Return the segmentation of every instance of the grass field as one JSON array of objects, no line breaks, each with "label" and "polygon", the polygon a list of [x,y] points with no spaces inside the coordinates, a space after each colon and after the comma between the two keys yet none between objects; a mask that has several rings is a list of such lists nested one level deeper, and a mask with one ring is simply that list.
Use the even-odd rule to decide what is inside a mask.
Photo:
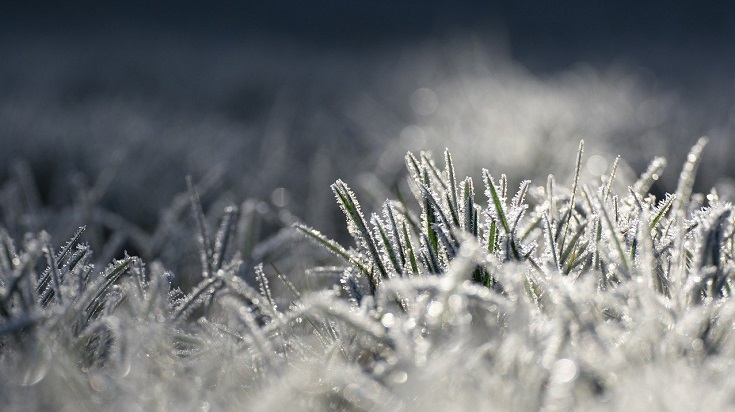
[{"label": "grass field", "polygon": [[499,48],[457,40],[410,49],[387,49],[358,54],[303,51],[293,45],[179,49],[164,39],[141,55],[136,49],[74,50],[61,41],[29,44],[0,64],[0,100],[0,174],[0,410],[202,410],[560,410],[727,410],[735,401],[733,358],[735,220],[732,209],[730,120],[704,116],[675,93],[654,86],[645,72],[627,67],[594,68],[582,65],[542,77],[528,72]]}]

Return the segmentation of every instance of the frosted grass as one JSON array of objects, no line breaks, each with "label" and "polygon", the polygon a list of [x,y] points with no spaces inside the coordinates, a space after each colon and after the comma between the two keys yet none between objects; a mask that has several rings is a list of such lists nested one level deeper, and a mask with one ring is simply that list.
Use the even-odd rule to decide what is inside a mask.
[{"label": "frosted grass", "polygon": [[[651,149],[622,144],[680,126],[665,126],[680,107],[635,82],[635,77],[580,68],[549,78],[537,78],[508,61],[488,62],[485,52],[461,48],[436,57],[434,49],[409,55],[389,80],[366,94],[344,87],[336,110],[327,90],[289,111],[296,87],[282,94],[265,129],[247,129],[221,117],[182,120],[176,127],[160,122],[172,112],[123,99],[110,107],[91,101],[45,110],[30,102],[0,106],[2,127],[32,135],[27,144],[48,143],[51,135],[75,135],[81,123],[90,125],[80,136],[116,129],[111,139],[134,148],[119,163],[111,162],[106,142],[76,147],[76,156],[112,165],[89,181],[77,174],[66,191],[68,168],[43,181],[36,174],[36,160],[17,163],[2,188],[0,246],[0,399],[4,410],[501,410],[728,410],[735,400],[732,290],[735,223],[730,200],[718,188],[697,194],[698,167],[711,174],[705,139],[696,144],[687,159],[669,158],[682,172],[670,195],[656,197],[649,192],[665,174],[665,158],[643,159],[611,156],[619,149]],[[131,203],[108,201],[143,192],[158,217],[144,224],[126,211]],[[330,239],[329,184],[340,176],[332,188],[350,237]],[[686,153],[690,129],[682,128],[673,140],[645,140]],[[316,148],[324,135],[345,128],[361,136]],[[235,79],[246,64],[237,60],[225,77]],[[140,184],[148,174],[162,177],[157,186]],[[126,158],[155,166],[132,169]],[[446,74],[445,61],[464,62]],[[637,178],[626,160],[646,171]],[[178,139],[151,144],[160,134]],[[247,192],[272,202],[241,198]],[[389,117],[394,106],[411,109]],[[226,166],[207,174],[212,163]],[[310,146],[308,160],[298,148]]]},{"label": "frosted grass", "polygon": [[[300,256],[301,240],[288,236],[262,240],[251,248],[252,219],[235,207],[222,207],[218,220],[201,203],[194,181],[190,181],[189,211],[193,218],[168,229],[175,232],[191,225],[188,235],[199,239],[200,272],[197,285],[176,285],[176,276],[160,263],[129,256],[108,264],[95,262],[83,227],[62,247],[45,233],[28,234],[19,244],[5,232],[0,233],[0,393],[6,410],[172,410],[278,410],[289,408],[304,410],[691,410],[705,403],[708,410],[727,410],[734,400],[731,364],[735,351],[731,325],[735,321],[732,205],[713,191],[706,197],[694,193],[682,208],[676,200],[689,197],[694,170],[688,166],[681,193],[660,200],[638,189],[646,186],[650,173],[623,184],[631,189],[620,194],[607,179],[594,181],[575,176],[565,185],[550,177],[544,186],[525,181],[511,199],[506,179],[484,175],[485,199],[476,199],[471,178],[457,179],[451,154],[445,153],[443,167],[426,154],[406,156],[415,201],[389,201],[367,221],[357,193],[340,180],[333,187],[355,242],[343,246],[300,222],[297,227],[315,246]],[[268,259],[275,250],[292,256],[298,262]],[[687,164],[696,164],[702,148],[697,146]],[[585,161],[580,148],[576,163]],[[319,261],[331,265],[320,271]],[[216,232],[208,226],[219,220]]]}]

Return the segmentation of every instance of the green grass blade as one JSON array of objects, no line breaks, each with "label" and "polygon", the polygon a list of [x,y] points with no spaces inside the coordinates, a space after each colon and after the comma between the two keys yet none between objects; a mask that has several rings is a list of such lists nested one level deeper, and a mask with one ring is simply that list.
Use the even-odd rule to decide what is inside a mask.
[{"label": "green grass blade", "polygon": [[545,212],[542,216],[544,223],[545,231],[547,236],[547,240],[552,258],[553,258],[554,267],[558,270],[560,270],[560,261],[558,252],[556,247],[556,243],[553,238],[553,232],[551,224]]},{"label": "green grass blade", "polygon": [[91,297],[85,307],[86,318],[87,322],[96,314],[100,311],[104,303],[104,299],[103,298],[113,285],[130,267],[136,258],[130,257],[125,257],[127,258],[111,263],[105,271],[100,274],[100,278],[97,279],[98,285],[89,289],[88,290],[92,293]]},{"label": "green grass blade", "polygon": [[477,238],[478,225],[476,219],[476,215],[474,197],[475,197],[472,179],[468,177],[462,182],[461,186],[463,201],[463,213],[461,221],[463,230]]},{"label": "green grass blade", "polygon": [[199,195],[195,187],[191,176],[187,176],[186,180],[190,196],[192,211],[196,222],[198,233],[199,251],[202,268],[202,276],[206,278],[213,274],[212,259],[213,254],[208,230],[205,217],[203,212]]},{"label": "green grass blade", "polygon": [[202,297],[223,283],[219,277],[212,276],[204,279],[189,293],[185,299],[177,309],[174,314],[174,321],[179,321],[184,319],[198,306],[203,303]]},{"label": "green grass blade", "polygon": [[701,161],[703,151],[708,141],[708,137],[701,137],[691,149],[688,155],[679,177],[676,192],[676,205],[675,210],[685,212],[689,204],[698,167]]},{"label": "green grass blade", "polygon": [[579,225],[575,234],[571,240],[562,251],[559,260],[560,264],[565,264],[567,268],[573,266],[573,262],[571,259],[568,263],[567,261],[570,257],[572,252],[575,248],[580,239],[585,232],[587,226],[587,222],[583,222],[583,223]]},{"label": "green grass blade", "polygon": [[388,262],[392,265],[395,272],[400,273],[402,272],[400,263],[393,247],[393,244],[389,238],[383,223],[375,214],[371,220],[372,225],[376,228],[384,250],[385,250],[388,256]]},{"label": "green grass blade", "polygon": [[448,149],[445,149],[444,155],[445,157],[445,172],[449,185],[447,199],[450,211],[454,221],[454,226],[460,227],[459,210],[459,194],[455,170],[451,155]]},{"label": "green grass blade", "polygon": [[623,241],[620,237],[619,231],[617,225],[610,217],[602,201],[598,196],[598,201],[600,205],[600,209],[603,217],[608,226],[616,249],[618,253],[621,265],[625,273],[630,274],[631,267],[629,262],[623,245]]},{"label": "green grass blade", "polygon": [[576,199],[575,199],[578,186],[581,169],[581,166],[584,149],[584,140],[580,140],[580,141],[577,153],[573,182],[570,200],[569,203],[569,209],[571,213],[567,216],[566,220],[563,224],[564,230],[561,239],[561,248],[563,251],[566,239],[569,228],[571,219],[575,205]]},{"label": "green grass blade", "polygon": [[661,203],[656,214],[650,223],[650,230],[654,230],[658,225],[660,221],[667,213],[670,210],[676,199],[676,195],[668,195]]},{"label": "green grass blade", "polygon": [[60,305],[63,305],[63,299],[61,291],[61,277],[56,259],[53,248],[50,243],[48,235],[44,235],[46,244],[44,249],[47,259],[48,266],[51,273],[53,293],[57,300]]},{"label": "green grass blade", "polygon": [[384,205],[384,214],[390,225],[392,240],[390,246],[397,257],[396,259],[399,263],[401,269],[399,272],[403,274],[404,268],[407,262],[403,244],[402,244],[396,216],[393,205],[389,200]]},{"label": "green grass blade", "polygon": [[239,215],[239,207],[232,205],[225,208],[225,213],[221,220],[215,239],[213,254],[213,270],[216,271],[222,267],[229,242],[235,231],[235,227],[237,223]]},{"label": "green grass blade", "polygon": [[349,187],[342,181],[342,180],[338,180],[332,185],[332,189],[336,196],[339,204],[348,221],[348,227],[352,236],[354,237],[358,244],[362,244],[367,250],[373,262],[377,267],[382,277],[387,279],[387,272],[380,256],[374,239],[367,225],[359,204]]},{"label": "green grass blade", "polygon": [[645,195],[650,189],[654,182],[659,179],[667,163],[666,159],[662,157],[655,157],[651,162],[645,171],[633,186],[633,190],[641,196]]},{"label": "green grass blade", "polygon": [[613,164],[612,170],[607,183],[604,190],[603,195],[603,200],[607,200],[612,190],[612,188],[616,174],[618,166],[620,160],[620,156],[617,156]]},{"label": "green grass blade", "polygon": [[507,220],[502,201],[498,193],[498,190],[494,182],[487,169],[483,169],[483,178],[487,189],[486,191],[486,195],[492,203],[494,207],[495,215],[506,233],[510,233],[510,228]]},{"label": "green grass blade", "polygon": [[405,253],[409,262],[410,262],[412,273],[419,273],[416,255],[408,229],[408,225],[404,222],[402,225],[402,230],[405,242]]},{"label": "green grass blade", "polygon": [[297,222],[293,227],[315,241],[337,256],[354,265],[366,275],[371,276],[370,272],[358,259],[336,242],[328,238],[317,230]]},{"label": "green grass blade", "polygon": [[[488,170],[483,168],[483,177],[487,189],[486,194],[494,207],[496,217],[500,222],[503,229],[506,235],[509,239],[508,240],[513,256],[516,260],[520,260],[521,257],[515,242],[513,231],[508,222],[501,198],[491,176],[490,176]],[[492,251],[494,251],[494,234],[491,226],[490,241],[488,247],[493,244]],[[517,219],[515,223],[517,224]]]}]

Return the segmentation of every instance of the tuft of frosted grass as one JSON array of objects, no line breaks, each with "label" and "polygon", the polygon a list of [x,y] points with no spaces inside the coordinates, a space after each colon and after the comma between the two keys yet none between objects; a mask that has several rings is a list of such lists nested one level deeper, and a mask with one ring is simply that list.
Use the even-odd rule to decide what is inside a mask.
[{"label": "tuft of frosted grass", "polygon": [[[417,277],[401,277],[381,283],[372,291],[380,318],[387,327],[425,322],[430,333],[423,332],[403,342],[441,342],[444,333],[459,333],[449,341],[463,346],[483,327],[467,305],[472,296],[497,296],[481,302],[503,313],[498,319],[517,320],[493,326],[498,345],[491,357],[494,371],[485,373],[484,400],[477,400],[474,392],[455,388],[439,392],[453,401],[446,404],[426,394],[426,405],[452,407],[484,405],[492,410],[583,409],[608,410],[608,405],[626,405],[630,398],[616,394],[617,376],[629,376],[653,362],[662,366],[678,364],[681,354],[704,350],[707,338],[699,335],[672,346],[658,347],[656,342],[664,338],[671,345],[673,327],[696,305],[720,305],[730,300],[733,279],[723,275],[723,262],[733,257],[721,248],[733,246],[724,236],[733,234],[732,207],[711,196],[713,207],[687,217],[680,232],[674,204],[688,205],[694,170],[704,143],[700,140],[684,169],[680,192],[657,202],[645,192],[666,162],[657,158],[638,182],[632,185],[626,197],[614,192],[617,158],[609,178],[596,189],[581,181],[577,170],[570,192],[559,190],[551,176],[544,190],[531,191],[525,181],[511,202],[506,201],[507,183],[503,178],[498,185],[484,170],[487,210],[474,203],[460,205],[457,187],[464,187],[465,202],[470,198],[471,178],[457,185],[451,156],[445,154],[444,174],[427,155],[406,157],[417,202],[422,211],[420,224],[411,226],[422,259]],[[420,375],[427,373],[427,353],[448,353],[441,346],[409,350]],[[510,389],[493,398],[486,388],[506,386],[512,381],[522,382],[515,393]],[[484,292],[468,294],[455,283],[477,284]],[[471,223],[476,209],[485,214],[486,222],[473,229]],[[385,249],[400,250],[395,237],[383,236]],[[424,381],[412,390],[430,393],[434,387]],[[466,324],[447,311],[450,307],[459,308],[458,318],[471,314]],[[440,368],[444,374],[461,367],[461,361]],[[398,221],[411,219],[404,209],[391,218]],[[386,232],[378,219],[372,220],[377,234]],[[578,171],[583,158],[581,143],[575,164]],[[358,244],[353,254],[372,256]],[[721,349],[709,350],[698,359],[717,355]],[[453,265],[473,254],[470,265]],[[587,202],[575,201],[579,187]],[[703,364],[695,362],[688,365],[699,373]],[[527,192],[532,192],[531,205],[524,203]],[[504,298],[516,302],[509,306],[499,304]],[[718,334],[717,347],[726,341]],[[466,347],[461,352],[466,356],[473,351]],[[681,266],[671,265],[677,261],[688,262]],[[466,251],[471,242],[473,252]]]},{"label": "tuft of frosted grass", "polygon": [[[189,181],[189,192],[167,212],[171,226],[144,241],[162,251],[184,233],[196,240],[187,252],[200,260],[199,272],[183,285],[160,260],[131,256],[98,263],[81,228],[61,247],[47,233],[29,234],[19,241],[0,230],[0,398],[6,411],[51,409],[96,410],[416,410],[583,410],[600,411],[641,409],[690,410],[706,399],[708,410],[726,410],[735,395],[731,363],[735,356],[733,285],[735,223],[731,205],[713,192],[706,197],[690,193],[693,174],[686,175],[680,193],[657,199],[645,191],[662,161],[634,183],[613,171],[601,181],[587,181],[577,172],[567,188],[550,175],[543,186],[524,180],[514,195],[504,174],[497,181],[486,170],[477,194],[472,178],[458,179],[453,157],[445,151],[443,168],[427,153],[406,155],[412,199],[389,200],[371,214],[345,182],[338,181],[332,187],[354,241],[345,246],[298,221],[294,227],[316,244],[307,258],[299,254],[290,228],[281,229],[273,236],[257,241],[258,206],[248,201],[235,207],[229,198],[217,203],[221,214],[209,210],[199,193],[206,187]],[[296,258],[298,263],[285,266],[270,257],[281,254]],[[184,232],[184,217],[192,210],[191,230]],[[583,162],[581,144],[574,160],[577,170]],[[630,185],[627,192],[617,192],[618,182]]]}]

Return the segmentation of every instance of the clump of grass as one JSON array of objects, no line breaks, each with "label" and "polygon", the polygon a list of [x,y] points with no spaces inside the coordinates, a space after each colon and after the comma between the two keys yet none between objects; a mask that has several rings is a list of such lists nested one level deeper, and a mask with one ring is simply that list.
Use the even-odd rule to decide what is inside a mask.
[{"label": "clump of grass", "polygon": [[[434,342],[433,334],[456,333],[456,325],[476,299],[500,311],[488,326],[486,315],[470,316],[459,340],[477,338],[477,331],[490,327],[480,358],[492,362],[496,379],[520,382],[533,395],[524,399],[504,396],[505,404],[490,396],[486,399],[471,398],[483,405],[502,405],[534,410],[550,407],[557,402],[565,407],[587,408],[617,393],[615,376],[652,365],[667,368],[670,362],[697,359],[688,365],[699,369],[702,359],[731,351],[730,332],[722,331],[722,319],[707,316],[732,305],[732,205],[710,193],[706,206],[690,202],[695,170],[706,141],[700,140],[688,157],[677,192],[659,200],[646,192],[666,161],[656,158],[647,172],[623,194],[615,193],[612,182],[616,179],[617,159],[610,175],[596,186],[579,180],[584,148],[580,143],[570,190],[563,189],[551,175],[545,188],[524,180],[511,199],[506,177],[495,178],[484,169],[485,200],[476,199],[472,179],[457,180],[451,155],[445,151],[443,168],[437,165],[427,153],[406,155],[411,187],[419,209],[414,211],[402,201],[389,201],[365,223],[358,201],[347,185],[341,181],[332,187],[345,213],[356,247],[351,249],[334,243],[307,226],[297,225],[298,229],[330,250],[347,265],[341,280],[345,291],[361,308],[368,303],[379,319],[389,318],[391,326],[419,319],[424,326],[419,336]],[[670,331],[683,327],[684,317],[701,325],[718,324],[715,341],[706,328],[694,335],[678,335]],[[556,387],[555,364],[576,369],[563,391]],[[653,330],[645,330],[642,325],[655,326]],[[405,336],[410,345],[417,339]],[[667,361],[653,361],[662,355]]]},{"label": "clump of grass", "polygon": [[[80,410],[93,410],[105,406],[145,410],[195,409],[254,410],[602,410],[641,409],[690,410],[706,398],[710,409],[726,409],[735,394],[727,383],[735,376],[727,366],[735,356],[731,324],[735,321],[732,205],[712,191],[707,197],[692,195],[693,174],[704,143],[694,148],[676,194],[659,199],[647,193],[652,175],[660,172],[660,160],[624,193],[615,193],[616,166],[601,182],[583,182],[578,175],[584,156],[581,143],[568,190],[551,175],[543,187],[524,180],[513,195],[506,177],[483,172],[484,197],[478,196],[472,178],[457,179],[452,157],[447,151],[441,167],[427,153],[406,155],[410,186],[416,202],[388,199],[376,213],[367,213],[345,181],[332,185],[355,245],[341,245],[300,222],[295,227],[333,255],[329,267],[309,269],[301,277],[327,275],[325,286],[305,291],[297,264],[284,269],[261,261],[275,250],[290,252],[297,240],[282,236],[257,242],[242,207],[226,206],[215,227],[205,212],[197,187],[190,180],[187,198],[196,228],[199,268],[190,287],[172,288],[172,274],[159,262],[127,256],[97,270],[81,229],[58,251],[47,234],[27,235],[20,249],[7,233],[0,234],[0,393],[8,410],[52,408],[61,404]],[[315,265],[303,257],[299,266]],[[668,391],[683,384],[688,391]]]},{"label": "clump of grass", "polygon": [[[350,251],[300,223],[297,228],[325,246],[364,275],[368,287],[364,293],[374,295],[382,282],[389,279],[446,273],[462,245],[470,239],[486,253],[484,261],[473,270],[472,280],[502,293],[503,287],[493,272],[511,264],[527,265],[532,277],[564,276],[573,278],[593,277],[602,290],[650,271],[656,271],[656,292],[671,298],[668,284],[673,276],[693,277],[688,264],[684,274],[676,274],[670,263],[681,258],[676,250],[691,238],[699,250],[700,239],[692,229],[698,224],[694,218],[679,222],[671,206],[678,210],[690,205],[694,166],[698,163],[704,140],[693,149],[685,168],[677,193],[659,201],[645,192],[650,186],[651,175],[660,172],[663,161],[657,159],[639,181],[632,184],[625,196],[613,193],[612,188],[616,173],[617,159],[609,177],[596,188],[578,181],[583,155],[583,143],[579,147],[571,188],[568,192],[556,187],[556,179],[550,175],[547,187],[532,187],[531,181],[523,181],[512,199],[508,199],[508,183],[504,174],[497,180],[483,169],[486,202],[477,204],[472,178],[457,181],[450,152],[445,153],[445,165],[440,169],[425,152],[417,157],[409,153],[406,159],[411,175],[411,187],[421,211],[415,214],[403,202],[386,201],[380,214],[372,214],[368,227],[356,197],[344,182],[338,180],[333,189],[344,212],[357,248]],[[713,198],[710,207],[729,211],[731,206]],[[683,238],[675,230],[677,224],[686,225]]]}]

